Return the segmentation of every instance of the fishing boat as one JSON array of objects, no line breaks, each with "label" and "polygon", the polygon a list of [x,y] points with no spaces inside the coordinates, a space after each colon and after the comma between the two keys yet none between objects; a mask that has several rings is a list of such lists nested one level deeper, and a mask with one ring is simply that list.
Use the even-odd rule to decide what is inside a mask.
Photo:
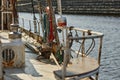
[{"label": "fishing boat", "polygon": [[[67,27],[67,23],[66,18],[62,16],[61,0],[58,0],[58,11],[60,15],[60,19],[59,17],[58,22],[57,24],[51,0],[46,0],[47,4],[47,7],[42,6],[39,0],[38,0],[38,4],[37,8],[39,11],[40,17],[39,21],[37,20],[36,19],[34,14],[34,20],[30,20],[23,18],[18,17],[16,8],[16,4],[17,0],[2,0],[1,3],[1,13],[0,40],[0,80],[98,80],[99,76],[100,60],[101,60],[102,46],[103,33],[98,32],[90,30],[83,29],[77,28],[74,26]],[[30,25],[29,26],[29,30],[25,28],[25,23]],[[34,31],[31,30],[32,26],[31,22],[32,24],[33,22],[34,30]],[[42,32],[42,34],[40,34],[40,29]]]}]

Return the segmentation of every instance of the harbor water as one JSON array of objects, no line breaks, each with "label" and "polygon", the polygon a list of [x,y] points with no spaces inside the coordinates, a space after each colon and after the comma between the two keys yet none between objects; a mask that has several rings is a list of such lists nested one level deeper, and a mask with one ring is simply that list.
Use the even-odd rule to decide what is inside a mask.
[{"label": "harbor water", "polygon": [[[64,14],[66,15],[62,15],[67,18],[67,25],[69,26],[73,26],[84,29],[87,29],[100,32],[104,33],[103,46],[102,51],[101,64],[100,71],[99,80],[120,80],[120,52],[119,54],[120,50],[120,17],[116,16],[105,16],[89,15],[72,15],[68,14],[70,15]],[[23,17],[29,19],[33,19],[33,15],[30,13],[19,13],[19,17]],[[39,20],[39,14],[36,14],[37,19]],[[56,15],[56,19],[58,16],[59,15]],[[29,28],[30,27],[26,28],[29,29]],[[26,23],[25,25],[27,25]]]}]

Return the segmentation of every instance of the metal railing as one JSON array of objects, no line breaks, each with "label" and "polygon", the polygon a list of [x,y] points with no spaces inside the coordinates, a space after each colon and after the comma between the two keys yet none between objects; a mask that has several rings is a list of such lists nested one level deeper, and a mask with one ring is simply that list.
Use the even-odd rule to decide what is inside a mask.
[{"label": "metal railing", "polygon": [[[21,17],[18,18],[19,24],[20,27],[25,29],[31,32],[35,33],[39,35],[43,35],[42,32],[41,22],[38,20],[33,20]],[[36,28],[35,29],[35,27],[36,27]],[[38,30],[35,30],[36,29]]]},{"label": "metal railing", "polygon": [[[85,57],[90,56],[94,58],[96,60],[97,60],[99,66],[100,64],[101,56],[102,46],[103,35],[104,37],[103,33],[97,32],[96,31],[81,29],[80,28],[68,27],[60,28],[62,27],[58,28],[59,29],[61,29],[64,34],[65,37],[62,38],[65,40],[62,40],[66,42],[64,42],[65,46],[65,49],[64,47],[65,51],[63,65],[62,79],[64,80],[65,78],[66,73],[67,71],[66,66],[71,58],[79,58],[80,56]],[[98,78],[98,73],[97,76],[96,78]]]}]

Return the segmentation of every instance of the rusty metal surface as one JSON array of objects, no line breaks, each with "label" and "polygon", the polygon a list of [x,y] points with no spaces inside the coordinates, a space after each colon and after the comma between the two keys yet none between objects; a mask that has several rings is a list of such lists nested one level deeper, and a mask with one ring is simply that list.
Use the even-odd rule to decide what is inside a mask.
[{"label": "rusty metal surface", "polygon": [[35,54],[30,50],[26,48],[25,51],[26,54],[24,55],[26,56],[25,63],[25,67],[21,68],[6,69],[5,68],[5,72],[4,79],[7,80],[56,80],[53,74],[53,71],[58,69],[56,65],[52,64],[49,60],[45,59],[41,60],[40,61],[36,60],[37,55]]},{"label": "rusty metal surface", "polygon": [[25,53],[24,52],[25,48],[22,41],[20,40],[22,39],[14,39],[12,40],[8,38],[8,35],[9,31],[1,31],[0,35],[1,43],[0,47],[1,51],[0,49],[0,53],[2,56],[3,61],[2,64],[3,62],[3,67],[20,67],[24,66],[25,62]]},{"label": "rusty metal surface", "polygon": [[30,37],[31,37],[36,40],[40,43],[44,42],[42,41],[42,37],[38,35],[37,34],[27,30],[28,29],[25,29],[21,27],[19,27],[19,29]]}]

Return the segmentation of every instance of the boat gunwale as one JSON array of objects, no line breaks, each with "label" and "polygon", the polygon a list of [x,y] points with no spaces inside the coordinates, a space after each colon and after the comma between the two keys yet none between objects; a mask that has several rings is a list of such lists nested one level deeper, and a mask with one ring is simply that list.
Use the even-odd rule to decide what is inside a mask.
[{"label": "boat gunwale", "polygon": [[102,33],[90,30],[78,28],[71,27],[73,28],[69,27],[59,27],[57,28],[62,30],[66,29],[69,30],[67,29],[75,30],[85,33],[83,32],[88,33],[92,34],[90,35],[79,37],[70,37],[68,38],[74,40],[81,39],[90,39],[97,38],[101,38],[105,35]]}]

